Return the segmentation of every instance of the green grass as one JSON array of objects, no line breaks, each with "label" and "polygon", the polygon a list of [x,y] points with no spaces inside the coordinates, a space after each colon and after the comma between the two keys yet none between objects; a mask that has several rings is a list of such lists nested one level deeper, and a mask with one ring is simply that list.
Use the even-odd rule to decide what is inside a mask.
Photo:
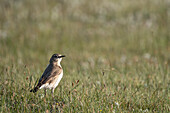
[{"label": "green grass", "polygon": [[[40,1],[32,0],[14,0],[1,0],[0,3],[0,112],[50,112],[51,110],[61,112],[137,112],[170,112],[170,36],[169,29],[170,29],[168,1],[164,0],[101,0],[86,1],[80,0],[56,0],[44,0]],[[49,89],[45,99],[43,90],[39,90],[36,94],[30,93],[29,90],[34,87],[35,83],[39,79],[47,65],[50,58],[53,53],[58,53],[65,54],[67,57],[63,59],[62,64],[64,71],[64,75],[59,85],[55,90],[55,99],[52,100]]]}]

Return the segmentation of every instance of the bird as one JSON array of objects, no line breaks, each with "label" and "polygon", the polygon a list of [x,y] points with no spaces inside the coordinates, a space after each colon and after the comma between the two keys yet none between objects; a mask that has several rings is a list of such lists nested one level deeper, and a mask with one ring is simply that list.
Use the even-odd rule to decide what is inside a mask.
[{"label": "bird", "polygon": [[40,79],[39,80],[38,84],[32,89],[29,91],[34,93],[36,92],[40,89],[44,89],[45,93],[45,97],[46,95],[46,89],[51,89],[51,93],[53,98],[54,96],[54,91],[55,89],[58,85],[63,76],[63,71],[62,67],[60,63],[61,63],[63,57],[65,57],[65,55],[57,54],[53,54],[49,61],[49,63],[47,67],[43,73]]}]

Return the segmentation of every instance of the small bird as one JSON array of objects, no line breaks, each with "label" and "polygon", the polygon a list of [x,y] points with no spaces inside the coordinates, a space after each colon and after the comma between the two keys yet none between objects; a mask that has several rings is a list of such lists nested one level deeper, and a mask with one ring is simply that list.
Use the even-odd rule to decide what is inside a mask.
[{"label": "small bird", "polygon": [[45,97],[46,95],[46,89],[51,89],[52,97],[54,97],[54,91],[55,89],[58,85],[63,76],[63,70],[60,63],[62,61],[62,57],[65,57],[65,55],[55,54],[54,53],[50,59],[49,63],[47,67],[39,80],[39,81],[36,87],[30,90],[30,92],[36,93],[34,92],[36,92],[40,89],[45,89]]}]

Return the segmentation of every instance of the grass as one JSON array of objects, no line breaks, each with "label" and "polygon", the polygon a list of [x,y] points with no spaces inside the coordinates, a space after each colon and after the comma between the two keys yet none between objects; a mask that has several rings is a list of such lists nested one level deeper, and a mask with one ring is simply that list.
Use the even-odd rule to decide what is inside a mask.
[{"label": "grass", "polygon": [[[0,88],[0,111],[3,112],[137,112],[170,112],[170,53],[169,15],[168,0],[126,0],[94,0],[89,2],[81,0],[70,1],[68,0],[49,1],[45,0],[41,1],[29,0],[21,1],[1,0],[0,3]],[[35,94],[28,92],[34,86],[46,67],[50,58],[53,53],[58,53],[65,54],[67,57],[63,59],[62,64],[64,71],[64,75],[59,85],[55,90],[55,99],[52,100],[49,90],[46,99],[43,94],[43,90],[40,90]]]}]

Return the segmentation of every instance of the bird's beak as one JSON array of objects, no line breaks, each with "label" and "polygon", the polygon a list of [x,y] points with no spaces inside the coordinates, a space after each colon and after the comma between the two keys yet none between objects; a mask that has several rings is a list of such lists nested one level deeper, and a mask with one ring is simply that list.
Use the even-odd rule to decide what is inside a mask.
[{"label": "bird's beak", "polygon": [[61,55],[60,57],[59,55],[59,58],[66,57],[65,55]]}]

